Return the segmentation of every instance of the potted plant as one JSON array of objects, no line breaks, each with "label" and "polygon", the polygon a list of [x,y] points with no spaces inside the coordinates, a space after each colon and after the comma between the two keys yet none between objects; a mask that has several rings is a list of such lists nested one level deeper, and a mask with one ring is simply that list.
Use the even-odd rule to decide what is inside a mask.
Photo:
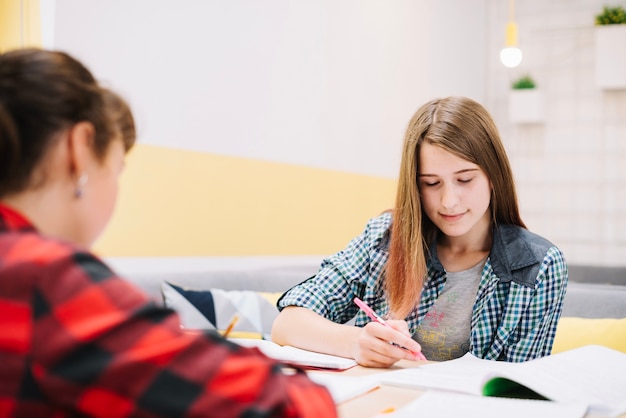
[{"label": "potted plant", "polygon": [[602,13],[598,14],[595,19],[596,25],[601,25],[622,24],[626,23],[626,12],[622,6],[612,7],[604,6]]},{"label": "potted plant", "polygon": [[604,6],[603,11],[595,17],[595,80],[598,87],[606,89],[621,89],[626,88],[626,10],[620,6],[614,7]]},{"label": "potted plant", "polygon": [[512,82],[511,88],[512,88],[509,99],[509,117],[512,122],[517,123],[538,123],[544,121],[543,102],[543,97],[534,80],[530,75],[523,75]]},{"label": "potted plant", "polygon": [[519,78],[518,79],[513,81],[512,85],[512,89],[517,90],[534,89],[536,86],[536,84],[532,77],[528,75],[524,75]]}]

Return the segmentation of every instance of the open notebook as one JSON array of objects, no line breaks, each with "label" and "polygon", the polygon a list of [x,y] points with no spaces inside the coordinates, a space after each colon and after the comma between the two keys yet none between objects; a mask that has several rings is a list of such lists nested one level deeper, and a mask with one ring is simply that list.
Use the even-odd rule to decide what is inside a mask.
[{"label": "open notebook", "polygon": [[376,418],[452,417],[511,418],[547,417],[552,418],[584,418],[587,409],[586,405],[581,403],[562,403],[537,400],[500,398],[468,395],[458,393],[429,390],[418,398],[394,412],[376,415]]},{"label": "open notebook", "polygon": [[290,346],[282,346],[271,341],[258,339],[233,338],[229,338],[229,340],[240,345],[248,347],[256,347],[267,356],[284,362],[291,363],[306,368],[312,368],[342,370],[356,366],[356,361],[352,359],[309,351]]},{"label": "open notebook", "polygon": [[580,403],[588,405],[590,412],[613,417],[626,412],[626,354],[606,347],[591,345],[533,360],[521,363],[509,363],[478,359],[469,353],[458,359],[423,366],[416,368],[393,371],[380,375],[381,382],[385,384],[430,389],[435,389],[475,395],[545,399],[569,404]]}]

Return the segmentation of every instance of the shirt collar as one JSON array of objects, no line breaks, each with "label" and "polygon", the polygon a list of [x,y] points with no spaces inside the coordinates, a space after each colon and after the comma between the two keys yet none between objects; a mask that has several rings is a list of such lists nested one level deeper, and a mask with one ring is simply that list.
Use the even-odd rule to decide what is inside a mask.
[{"label": "shirt collar", "polygon": [[19,212],[3,203],[0,203],[0,232],[5,231],[34,231],[34,228],[29,220]]},{"label": "shirt collar", "polygon": [[[520,274],[521,270],[532,265],[536,264],[541,261],[540,254],[532,250],[529,238],[525,236],[523,228],[513,225],[496,225],[493,229],[493,241],[489,256],[489,261],[492,267],[494,274],[502,281],[513,281],[526,283],[527,279],[526,275]],[[441,273],[446,272],[437,256],[436,241],[429,246],[429,260],[432,268]]]},{"label": "shirt collar", "polygon": [[541,262],[543,254],[533,250],[532,244],[536,238],[532,235],[528,234],[526,229],[513,225],[501,225],[494,227],[494,238],[490,255],[492,267],[495,274],[499,277],[501,281],[514,281],[529,285],[534,283],[527,283],[529,278],[534,281],[534,277],[531,278],[527,275],[521,273],[523,269]]}]

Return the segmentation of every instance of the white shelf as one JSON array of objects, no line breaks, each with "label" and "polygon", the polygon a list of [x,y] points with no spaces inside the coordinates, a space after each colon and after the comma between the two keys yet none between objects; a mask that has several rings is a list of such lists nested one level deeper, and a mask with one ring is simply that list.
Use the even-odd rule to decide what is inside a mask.
[{"label": "white shelf", "polygon": [[603,89],[626,89],[626,24],[612,24],[610,25],[595,26],[595,78],[596,86]]},{"label": "white shelf", "polygon": [[525,89],[511,90],[509,98],[509,118],[512,123],[540,123],[544,121],[543,96],[541,91],[536,88],[531,89]]}]

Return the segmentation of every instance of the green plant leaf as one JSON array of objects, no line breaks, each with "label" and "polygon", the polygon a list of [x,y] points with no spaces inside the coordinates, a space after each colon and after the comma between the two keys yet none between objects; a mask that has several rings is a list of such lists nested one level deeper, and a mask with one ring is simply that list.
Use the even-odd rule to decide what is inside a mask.
[{"label": "green plant leaf", "polygon": [[626,10],[622,6],[618,6],[614,7],[604,6],[603,10],[601,14],[596,15],[595,20],[596,25],[622,24],[626,24]]},{"label": "green plant leaf", "polygon": [[512,88],[515,89],[532,89],[536,87],[536,85],[534,81],[529,75],[526,75],[521,77],[512,83]]}]

